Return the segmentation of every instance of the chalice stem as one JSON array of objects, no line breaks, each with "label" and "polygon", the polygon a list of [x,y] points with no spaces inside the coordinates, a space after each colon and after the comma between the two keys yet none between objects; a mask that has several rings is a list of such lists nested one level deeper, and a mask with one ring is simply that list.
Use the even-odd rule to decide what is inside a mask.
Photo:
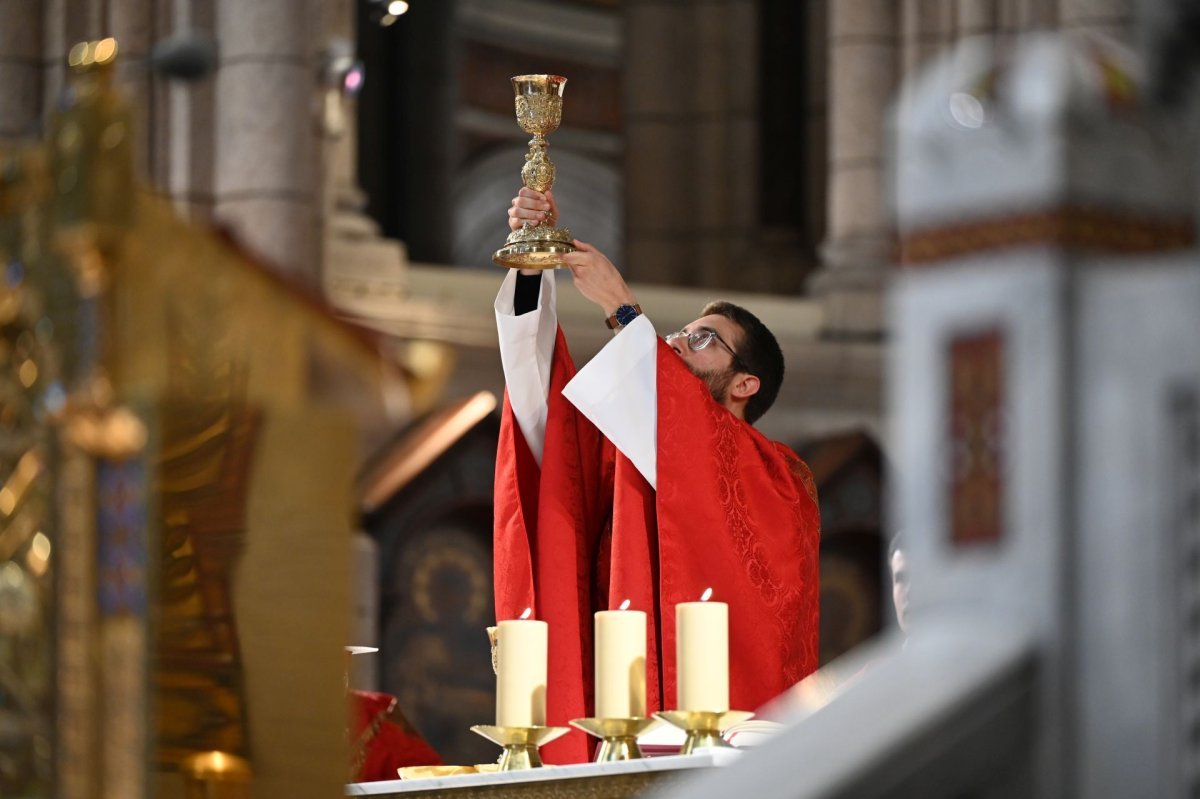
[{"label": "chalice stem", "polygon": [[553,186],[555,175],[555,166],[547,155],[548,143],[544,136],[540,133],[533,136],[529,143],[529,151],[526,156],[526,163],[522,169],[522,176],[525,186],[540,192],[546,192]]}]

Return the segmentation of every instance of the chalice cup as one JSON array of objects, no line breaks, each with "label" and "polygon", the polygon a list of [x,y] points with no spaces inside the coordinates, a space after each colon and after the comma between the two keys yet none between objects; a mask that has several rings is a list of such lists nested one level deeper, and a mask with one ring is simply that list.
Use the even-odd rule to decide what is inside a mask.
[{"label": "chalice cup", "polygon": [[[521,75],[511,78],[515,99],[515,111],[519,126],[532,137],[521,174],[525,187],[544,193],[554,185],[555,167],[548,157],[546,135],[557,129],[561,120],[563,92],[567,78],[554,75]],[[509,235],[505,245],[492,255],[497,264],[510,268],[531,269],[549,269],[563,266],[562,256],[575,250],[569,229],[554,227],[555,219],[550,218],[537,225],[527,223]]]}]

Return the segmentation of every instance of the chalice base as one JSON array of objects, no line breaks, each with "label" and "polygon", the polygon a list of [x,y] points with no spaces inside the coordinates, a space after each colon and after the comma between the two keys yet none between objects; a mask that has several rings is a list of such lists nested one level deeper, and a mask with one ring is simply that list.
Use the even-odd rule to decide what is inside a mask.
[{"label": "chalice base", "polygon": [[680,751],[680,755],[687,755],[704,748],[733,748],[722,738],[722,731],[753,717],[754,713],[745,711],[660,711],[653,715],[688,733]]},{"label": "chalice base", "polygon": [[512,727],[493,725],[474,725],[471,730],[503,747],[503,751],[499,763],[499,771],[525,770],[544,766],[538,750],[541,745],[554,740],[570,730],[566,727]]},{"label": "chalice base", "polygon": [[658,724],[658,720],[653,718],[637,717],[635,718],[588,718],[576,719],[568,722],[573,726],[595,737],[600,738],[602,742],[595,758],[595,762],[612,762],[639,759],[644,757],[637,743],[637,736],[649,730]]},{"label": "chalice base", "polygon": [[576,250],[572,242],[572,237],[569,229],[548,227],[543,225],[532,227],[527,225],[509,234],[505,246],[493,253],[493,261],[502,266],[519,269],[547,269],[560,268],[565,265],[561,256]]}]

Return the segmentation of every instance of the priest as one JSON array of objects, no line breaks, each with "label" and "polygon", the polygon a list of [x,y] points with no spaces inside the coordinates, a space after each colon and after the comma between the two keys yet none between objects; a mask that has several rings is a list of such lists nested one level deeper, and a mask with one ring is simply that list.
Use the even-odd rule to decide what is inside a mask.
[{"label": "priest", "polygon": [[[565,256],[577,290],[598,307],[597,322],[613,329],[613,339],[577,372],[556,317],[555,271],[508,273],[494,303],[506,386],[496,470],[494,550],[497,618],[517,618],[527,608],[549,624],[548,724],[592,715],[592,613],[624,603],[647,614],[647,702],[649,711],[675,708],[675,604],[698,599],[707,588],[729,605],[731,708],[753,710],[814,670],[817,664],[819,516],[811,472],[789,448],[762,435],[752,425],[773,403],[783,378],[783,355],[773,335],[752,313],[729,302],[711,302],[694,322],[662,338],[611,261],[592,246],[576,240],[577,251]],[[510,228],[557,221],[554,196],[523,188],[508,212]],[[574,732],[543,750],[547,762],[579,762],[588,759],[589,740]]]}]

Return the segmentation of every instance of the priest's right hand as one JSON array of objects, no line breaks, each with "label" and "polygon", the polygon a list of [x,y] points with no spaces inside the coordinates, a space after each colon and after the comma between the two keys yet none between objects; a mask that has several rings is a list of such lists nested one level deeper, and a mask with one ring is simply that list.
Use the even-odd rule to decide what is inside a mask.
[{"label": "priest's right hand", "polygon": [[519,229],[525,224],[536,226],[543,222],[554,227],[558,221],[558,209],[552,191],[541,193],[523,186],[512,201],[508,214],[509,227],[513,232]]}]

